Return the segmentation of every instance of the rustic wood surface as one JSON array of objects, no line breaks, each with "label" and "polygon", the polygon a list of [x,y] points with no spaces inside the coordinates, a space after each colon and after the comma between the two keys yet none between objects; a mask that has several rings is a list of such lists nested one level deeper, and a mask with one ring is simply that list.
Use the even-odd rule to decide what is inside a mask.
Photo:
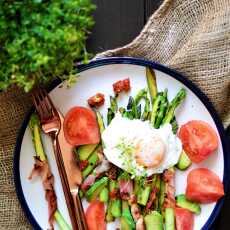
[{"label": "rustic wood surface", "polygon": [[[87,43],[88,50],[94,54],[108,49],[112,49],[117,47],[122,46],[130,42],[138,35],[145,24],[149,17],[161,4],[162,0],[93,0],[97,7],[94,16],[96,23],[93,30]],[[213,229],[222,230],[230,230],[230,217],[229,213],[230,203],[230,193],[228,193],[225,202],[218,219],[215,222]],[[230,130],[229,135],[230,137]]]}]

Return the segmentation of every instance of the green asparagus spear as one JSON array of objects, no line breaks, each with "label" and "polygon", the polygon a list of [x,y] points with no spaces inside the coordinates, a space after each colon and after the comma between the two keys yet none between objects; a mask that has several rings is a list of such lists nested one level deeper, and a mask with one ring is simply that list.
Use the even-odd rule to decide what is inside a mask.
[{"label": "green asparagus spear", "polygon": [[123,107],[121,107],[120,106],[119,111],[121,113],[122,117],[123,115],[126,111],[127,110]]},{"label": "green asparagus spear", "polygon": [[185,152],[184,149],[181,154],[178,162],[176,166],[178,169],[182,170],[186,170],[192,163],[192,162]]},{"label": "green asparagus spear", "polygon": [[46,160],[46,156],[44,151],[42,142],[41,137],[41,131],[40,122],[38,116],[36,114],[32,114],[30,120],[29,124],[32,136],[33,141],[36,154],[40,159],[42,161]]},{"label": "green asparagus spear", "polygon": [[[32,114],[30,120],[29,125],[31,132],[32,136],[32,140],[33,142],[36,154],[39,158],[42,161],[46,161],[47,159],[46,155],[44,151],[43,144],[42,145],[41,131],[40,122],[38,117],[36,114]],[[69,225],[66,222],[61,214],[57,209],[54,214],[54,217],[58,224],[61,230],[69,230],[71,229]]]},{"label": "green asparagus spear", "polygon": [[111,212],[112,202],[112,200],[109,200],[109,201],[106,214],[106,222],[110,222],[114,221],[114,218]]},{"label": "green asparagus spear", "polygon": [[159,128],[161,124],[163,119],[168,107],[167,91],[167,89],[165,89],[160,102],[159,110],[156,117],[154,126],[155,128]]},{"label": "green asparagus spear", "polygon": [[82,171],[82,175],[84,179],[85,178],[92,172],[96,165],[99,158],[98,157],[98,152],[99,154],[102,150],[101,145],[98,145],[98,146],[93,152],[88,159],[88,164],[86,168]]},{"label": "green asparagus spear", "polygon": [[162,124],[170,123],[174,116],[175,109],[177,108],[179,104],[183,101],[186,96],[186,92],[185,89],[182,88],[177,94],[173,100],[171,102],[169,106],[169,108],[163,120]]},{"label": "green asparagus spear", "polygon": [[147,120],[150,112],[150,101],[148,97],[146,96],[144,97],[145,103],[144,111],[141,118],[143,120]]},{"label": "green asparagus spear", "polygon": [[157,95],[157,87],[156,78],[154,70],[148,67],[146,69],[146,74],[148,87],[151,98],[151,102],[153,105],[153,102]]},{"label": "green asparagus spear", "polygon": [[141,117],[141,105],[140,103],[137,107],[137,114],[136,119],[140,119]]},{"label": "green asparagus spear", "polygon": [[100,193],[103,189],[108,183],[109,180],[108,177],[103,177],[97,181],[87,190],[85,194],[86,198],[88,201],[92,201],[96,199],[96,198]]},{"label": "green asparagus spear", "polygon": [[160,175],[157,175],[156,179],[155,186],[157,190],[156,196],[157,196],[156,202],[155,204],[155,208],[158,212],[159,211],[161,210],[160,201],[160,193],[161,179]]},{"label": "green asparagus spear", "polygon": [[160,104],[163,99],[164,101],[164,99],[163,95],[158,95],[154,101],[153,103],[151,115],[151,124],[154,126],[157,115],[157,114],[159,107]]},{"label": "green asparagus spear", "polygon": [[176,134],[178,129],[178,124],[176,120],[175,116],[174,116],[171,122],[172,128],[173,133]]},{"label": "green asparagus spear", "polygon": [[135,100],[135,102],[137,106],[143,97],[144,99],[147,95],[147,90],[145,89],[141,89],[137,94],[135,97],[134,102]]},{"label": "green asparagus spear", "polygon": [[166,208],[165,211],[165,230],[174,230],[175,228],[175,222],[174,218],[175,220],[174,213],[174,209],[172,208]]},{"label": "green asparagus spear", "polygon": [[140,189],[141,189],[141,185],[140,182],[139,177],[135,177],[134,180],[134,193],[137,197]]},{"label": "green asparagus spear", "polygon": [[149,196],[151,191],[151,187],[152,186],[148,185],[143,188],[140,189],[142,190],[139,190],[137,198],[137,203],[144,206],[146,205],[149,198]]},{"label": "green asparagus spear", "polygon": [[130,112],[126,115],[128,115],[127,117],[131,119],[132,118],[137,118],[138,116],[137,105],[133,97],[131,96],[130,95],[127,107],[127,111],[128,111]]},{"label": "green asparagus spear", "polygon": [[146,225],[146,230],[163,230],[163,219],[160,213],[156,211],[152,211],[152,212],[144,217],[145,227]]},{"label": "green asparagus spear", "polygon": [[93,152],[97,146],[97,144],[87,144],[89,145],[85,145],[79,146],[77,150],[76,149],[76,154],[78,154],[79,158],[79,160],[86,160]]},{"label": "green asparagus spear", "polygon": [[130,211],[128,201],[122,200],[122,208],[121,225],[121,230],[131,230],[135,229],[135,223],[133,219],[132,215]]},{"label": "green asparagus spear", "polygon": [[131,96],[130,96],[128,101],[127,108],[128,111],[132,110],[134,101],[134,98]]},{"label": "green asparagus spear", "polygon": [[56,220],[58,225],[61,230],[71,230],[71,227],[67,224],[65,220],[59,211],[57,210],[54,215],[55,219]]},{"label": "green asparagus spear", "polygon": [[[113,201],[113,200],[109,198],[109,199],[106,215],[106,222],[110,222],[114,221],[114,218],[111,212]],[[109,180],[109,192],[112,193],[115,188],[115,187],[116,183],[115,185],[114,180]]]},{"label": "green asparagus spear", "polygon": [[115,199],[112,201],[111,212],[112,216],[116,218],[120,217],[121,215],[121,200],[119,199]]},{"label": "green asparagus spear", "polygon": [[118,111],[118,107],[116,97],[110,96],[110,105],[111,103],[110,107],[112,111],[114,114]]},{"label": "green asparagus spear", "polygon": [[101,192],[99,196],[99,200],[102,202],[107,203],[109,199],[109,191],[107,187],[104,187]]},{"label": "green asparagus spear", "polygon": [[181,194],[176,196],[176,205],[179,207],[184,208],[196,214],[200,214],[201,210],[201,208],[199,204],[198,203],[187,200],[185,195],[183,194]]},{"label": "green asparagus spear", "polygon": [[96,111],[96,114],[99,127],[100,133],[101,134],[102,134],[105,128],[105,127],[102,115],[101,114],[99,111]]},{"label": "green asparagus spear", "polygon": [[[121,216],[121,200],[119,198],[115,198],[111,200],[111,212],[112,216],[116,218]],[[109,187],[110,187],[110,191],[112,192],[116,189],[118,189],[118,182],[115,180],[110,180]]]},{"label": "green asparagus spear", "polygon": [[113,112],[110,107],[109,109],[108,107],[107,118],[107,125],[109,125],[112,120],[113,119],[115,114]]}]

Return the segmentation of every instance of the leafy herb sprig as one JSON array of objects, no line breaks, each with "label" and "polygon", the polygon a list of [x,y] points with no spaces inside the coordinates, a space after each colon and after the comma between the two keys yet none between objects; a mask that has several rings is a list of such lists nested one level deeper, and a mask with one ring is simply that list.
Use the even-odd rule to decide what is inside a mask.
[{"label": "leafy herb sprig", "polygon": [[87,60],[88,56],[85,46],[85,42],[90,29],[94,23],[91,14],[95,7],[90,0],[55,0],[51,1],[43,0],[4,0],[0,2],[0,90],[4,90],[11,85],[15,84],[22,88],[27,92],[31,90],[36,83],[45,84],[58,77],[64,79],[68,79],[70,83],[75,77],[76,71],[73,67],[76,60]]}]

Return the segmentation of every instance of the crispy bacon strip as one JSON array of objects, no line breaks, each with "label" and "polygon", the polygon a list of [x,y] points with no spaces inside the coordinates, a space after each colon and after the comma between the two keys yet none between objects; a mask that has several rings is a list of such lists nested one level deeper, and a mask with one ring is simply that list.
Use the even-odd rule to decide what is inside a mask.
[{"label": "crispy bacon strip", "polygon": [[141,212],[137,204],[135,203],[133,204],[131,204],[131,213],[133,218],[135,222],[138,221],[138,220],[141,216]]},{"label": "crispy bacon strip", "polygon": [[88,165],[89,164],[88,160],[81,160],[79,163],[79,167],[81,171],[85,169]]},{"label": "crispy bacon strip", "polygon": [[106,174],[109,178],[115,180],[117,176],[117,167],[115,165],[111,164],[110,163],[110,168],[108,172]]},{"label": "crispy bacon strip", "polygon": [[97,176],[92,174],[90,175],[85,179],[81,185],[82,192],[83,191],[87,191],[89,187],[93,184],[94,184],[95,181],[97,177],[95,177]]},{"label": "crispy bacon strip", "polygon": [[136,226],[135,230],[145,230],[145,226],[143,216],[142,216],[137,220],[136,225]]},{"label": "crispy bacon strip", "polygon": [[30,181],[34,176],[40,176],[42,180],[43,187],[45,191],[45,197],[47,201],[48,205],[49,221],[49,222],[51,229],[53,229],[54,215],[54,214],[57,209],[57,198],[54,189],[54,178],[51,172],[47,161],[41,161],[39,157],[35,156],[34,159],[35,159],[34,168],[33,168],[29,177]]},{"label": "crispy bacon strip", "polygon": [[130,81],[128,77],[127,79],[121,80],[118,81],[113,84],[113,89],[116,95],[117,95],[122,92],[124,91],[127,92],[129,91],[131,87],[130,86]]},{"label": "crispy bacon strip", "polygon": [[104,94],[100,93],[97,93],[97,94],[91,97],[87,100],[89,105],[90,106],[95,107],[93,106],[98,107],[99,107],[103,105],[105,101]]},{"label": "crispy bacon strip", "polygon": [[149,197],[149,199],[146,205],[145,210],[146,212],[150,211],[151,208],[153,204],[156,199],[156,195],[158,191],[159,190],[155,187],[153,187]]},{"label": "crispy bacon strip", "polygon": [[166,208],[175,208],[175,203],[176,205],[175,199],[175,195],[174,197],[175,191],[175,171],[173,170],[167,169],[163,174],[163,179],[165,182],[165,197],[163,205],[164,210]]},{"label": "crispy bacon strip", "polygon": [[109,192],[109,198],[112,200],[118,198],[119,198],[119,189],[115,188],[113,191]]}]

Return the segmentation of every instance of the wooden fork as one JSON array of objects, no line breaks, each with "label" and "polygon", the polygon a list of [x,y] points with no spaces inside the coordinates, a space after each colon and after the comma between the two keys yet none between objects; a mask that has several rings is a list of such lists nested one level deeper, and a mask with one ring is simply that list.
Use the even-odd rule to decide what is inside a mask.
[{"label": "wooden fork", "polygon": [[[86,230],[87,226],[84,213],[80,199],[78,195],[78,186],[82,179],[76,160],[73,154],[73,148],[67,142],[64,137],[63,130],[62,131],[63,118],[61,114],[57,110],[53,104],[49,96],[45,90],[41,88],[37,88],[32,94],[33,98],[33,102],[40,119],[42,130],[51,137],[53,144],[54,152],[58,169],[60,176],[64,194],[73,230]],[[70,150],[64,153],[60,150]]]}]

